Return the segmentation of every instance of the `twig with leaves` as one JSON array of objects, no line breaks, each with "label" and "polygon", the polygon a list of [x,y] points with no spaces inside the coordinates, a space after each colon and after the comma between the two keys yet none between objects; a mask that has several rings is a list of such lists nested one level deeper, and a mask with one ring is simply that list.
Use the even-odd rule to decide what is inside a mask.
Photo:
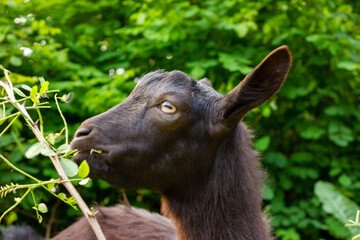
[{"label": "twig with leaves", "polygon": [[[93,229],[96,236],[99,240],[104,240],[106,239],[96,219],[94,212],[89,209],[80,195],[71,182],[81,180],[89,174],[89,168],[85,160],[78,168],[75,163],[68,159],[75,151],[70,151],[70,147],[68,144],[68,132],[65,119],[60,109],[57,99],[62,99],[55,96],[56,104],[61,117],[65,125],[60,134],[65,130],[66,138],[66,143],[57,148],[53,146],[53,135],[48,136],[46,140],[44,136],[43,121],[40,111],[41,108],[47,108],[46,103],[41,103],[40,99],[48,93],[55,91],[48,91],[49,83],[42,78],[40,79],[41,85],[39,92],[37,85],[27,89],[31,92],[27,97],[20,89],[13,86],[9,76],[10,72],[4,68],[5,81],[0,81],[0,86],[6,91],[6,96],[0,99],[4,101],[0,103],[0,117],[0,123],[12,118],[11,122],[5,128],[0,134],[0,138],[5,133],[21,114],[27,125],[39,141],[29,148],[25,154],[27,158],[31,158],[40,154],[49,157],[55,168],[60,178],[57,180],[41,181],[15,167],[4,156],[0,155],[1,159],[12,168],[37,182],[34,184],[21,185],[17,184],[12,184],[1,187],[0,192],[1,197],[5,196],[9,193],[14,192],[18,189],[23,188],[28,190],[19,198],[15,198],[16,203],[3,214],[0,219],[19,204],[30,192],[34,202],[34,207],[40,223],[42,219],[40,213],[47,212],[47,206],[43,203],[37,203],[33,192],[34,188],[42,187],[55,196],[74,207],[76,202]],[[54,194],[51,190],[54,185],[59,183],[63,184],[72,196],[71,198],[67,198],[65,193]],[[5,105],[9,103],[19,112],[6,116]],[[40,118],[34,122],[28,112],[29,109],[34,109]],[[31,100],[33,105],[29,107],[26,106],[26,100]],[[81,179],[68,179],[76,175],[80,175]],[[17,100],[14,93],[23,98]]]},{"label": "twig with leaves", "polygon": [[[349,220],[350,223],[345,225],[345,226],[350,227],[360,227],[360,210],[358,210],[356,214],[355,220]],[[360,238],[360,234],[359,234],[355,236],[351,239],[354,240],[358,239]]]}]

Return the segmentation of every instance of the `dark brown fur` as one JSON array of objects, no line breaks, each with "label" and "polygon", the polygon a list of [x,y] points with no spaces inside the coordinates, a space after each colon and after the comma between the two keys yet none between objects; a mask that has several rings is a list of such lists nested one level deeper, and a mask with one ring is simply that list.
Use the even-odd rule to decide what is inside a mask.
[{"label": "dark brown fur", "polygon": [[[86,120],[78,130],[75,138],[71,145],[80,151],[74,160],[79,163],[84,159],[88,160],[91,170],[91,176],[104,179],[116,187],[133,188],[148,188],[162,193],[162,213],[173,221],[178,239],[187,240],[235,239],[248,240],[261,240],[272,239],[268,225],[261,209],[261,198],[260,185],[263,179],[263,174],[260,168],[257,154],[252,148],[251,134],[241,122],[242,117],[250,110],[271,98],[282,86],[291,65],[291,57],[287,47],[283,46],[273,51],[235,88],[224,96],[216,92],[205,78],[198,82],[179,71],[167,72],[158,71],[145,75],[125,101],[104,113]],[[117,232],[109,239],[121,239],[138,226],[133,226],[126,230],[116,228],[117,225],[126,225],[127,218],[122,219],[119,213],[108,214],[109,222],[100,222],[105,231]],[[171,102],[178,110],[174,113],[164,113],[160,107],[163,102]],[[69,230],[71,237],[80,228],[84,228],[85,220],[83,224],[79,224]],[[102,149],[103,154],[90,154],[91,149]],[[149,220],[143,223],[153,225]],[[138,232],[140,240],[143,232]],[[162,235],[160,230],[153,230]]]}]

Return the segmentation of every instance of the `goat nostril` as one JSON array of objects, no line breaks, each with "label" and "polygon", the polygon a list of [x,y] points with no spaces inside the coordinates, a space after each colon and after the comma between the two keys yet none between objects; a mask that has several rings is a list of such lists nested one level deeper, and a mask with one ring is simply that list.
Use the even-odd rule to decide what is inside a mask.
[{"label": "goat nostril", "polygon": [[86,127],[82,127],[78,129],[75,135],[75,137],[84,137],[90,134],[91,130],[91,129]]}]

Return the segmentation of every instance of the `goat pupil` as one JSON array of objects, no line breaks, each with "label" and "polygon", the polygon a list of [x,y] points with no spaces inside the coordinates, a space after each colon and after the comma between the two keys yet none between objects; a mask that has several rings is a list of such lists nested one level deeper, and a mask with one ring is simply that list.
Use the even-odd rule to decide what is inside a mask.
[{"label": "goat pupil", "polygon": [[172,104],[169,102],[163,102],[160,106],[160,108],[163,112],[168,113],[175,113],[176,111],[176,107]]},{"label": "goat pupil", "polygon": [[166,102],[165,104],[164,102],[164,107],[165,107],[171,110],[172,108],[173,110],[173,107],[170,103]]}]

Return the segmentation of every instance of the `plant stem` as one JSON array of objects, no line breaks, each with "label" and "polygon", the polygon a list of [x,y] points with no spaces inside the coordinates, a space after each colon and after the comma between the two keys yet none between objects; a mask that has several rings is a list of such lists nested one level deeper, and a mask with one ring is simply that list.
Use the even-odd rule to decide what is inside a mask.
[{"label": "plant stem", "polygon": [[59,105],[58,102],[57,98],[57,94],[55,94],[55,102],[60,115],[63,121],[65,128],[65,136],[66,140],[65,143],[68,144],[68,130],[67,123],[63,115]]},{"label": "plant stem", "polygon": [[40,111],[39,108],[37,108],[35,109],[38,114],[39,118],[40,125],[40,129],[41,135],[44,135],[43,124],[43,119]]},{"label": "plant stem", "polygon": [[6,214],[14,209],[30,192],[31,190],[31,188],[29,188],[22,197],[18,200],[17,200],[15,204],[8,209],[2,214],[0,218],[0,222],[1,222],[3,218]]},{"label": "plant stem", "polygon": [[3,121],[14,116],[19,116],[20,114],[20,112],[18,112],[13,114],[12,114],[0,119],[0,121]]},{"label": "plant stem", "polygon": [[7,164],[12,168],[22,174],[38,183],[42,182],[38,179],[32,176],[18,168],[14,165],[7,159],[1,154],[0,153],[0,158]]},{"label": "plant stem", "polygon": [[2,132],[0,134],[0,138],[8,129],[16,120],[20,115],[19,113],[18,115],[16,115],[12,121],[7,125],[9,126],[6,126]]}]

